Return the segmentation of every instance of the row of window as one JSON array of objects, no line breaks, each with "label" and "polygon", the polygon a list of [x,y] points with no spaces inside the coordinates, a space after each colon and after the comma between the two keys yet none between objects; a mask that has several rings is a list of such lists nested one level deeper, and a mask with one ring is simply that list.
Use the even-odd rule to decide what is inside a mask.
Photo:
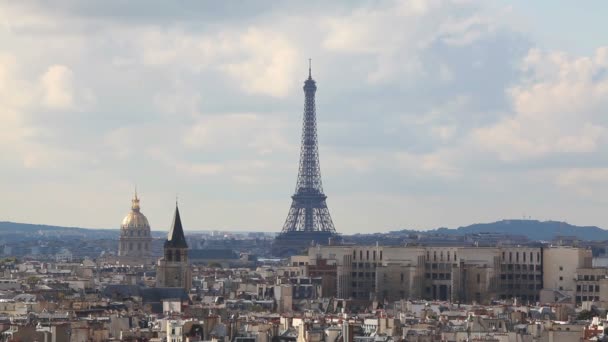
[{"label": "row of window", "polygon": [[[354,250],[353,253],[353,260],[356,260],[357,258],[357,253],[359,256],[359,260],[364,260],[364,254],[362,250],[360,250],[358,254],[356,250]],[[381,251],[377,254],[377,251],[373,249],[372,254],[372,260],[376,260],[377,255],[378,255],[379,253],[379,260],[382,260],[383,256],[383,252]],[[365,260],[370,260],[370,252],[368,249],[365,254]]]},{"label": "row of window", "polygon": [[576,300],[577,302],[586,301],[599,301],[599,296],[576,296]]},{"label": "row of window", "polygon": [[425,265],[426,269],[433,269],[446,270],[450,270],[457,267],[457,264],[437,263],[426,263]]},{"label": "row of window", "polygon": [[451,280],[451,273],[426,273],[425,276],[426,279],[430,279],[447,280]]},{"label": "row of window", "polygon": [[525,289],[532,290],[536,289],[537,290],[541,290],[543,285],[539,283],[535,284],[526,284],[528,285],[522,284],[503,284],[505,283],[501,284],[500,288],[504,290],[509,290],[513,289],[516,290]]},{"label": "row of window", "polygon": [[536,270],[537,271],[541,271],[543,266],[539,265],[530,265],[522,264],[524,265],[516,264],[502,264],[501,266],[501,270],[504,271],[514,271],[512,270],[519,271],[532,271]]},{"label": "row of window", "polygon": [[593,281],[603,279],[606,277],[603,275],[578,275],[578,280],[580,281],[584,280],[585,281]]},{"label": "row of window", "polygon": [[[444,252],[440,250],[439,254],[436,252],[438,251],[433,251],[433,261],[438,261],[438,255],[439,255],[439,261],[444,261]],[[453,256],[452,258],[449,249],[445,254],[446,259],[448,262],[452,260],[457,262],[457,253],[453,251]],[[431,261],[431,258],[430,251],[427,251],[426,261],[427,260]]]},{"label": "row of window", "polygon": [[501,279],[504,280],[508,279],[509,280],[515,279],[516,280],[520,280],[518,279],[525,280],[534,280],[534,279],[538,280],[542,280],[542,276],[539,274],[535,275],[529,274],[531,275],[523,274],[501,274]]},{"label": "row of window", "polygon": [[362,277],[369,278],[374,278],[374,280],[376,275],[375,272],[351,272],[351,276],[354,278],[358,276],[360,278],[364,278]]},{"label": "row of window", "polygon": [[[520,252],[509,252],[508,255],[508,262],[512,262],[514,258],[516,263],[520,261]],[[526,255],[530,255],[529,256],[528,258],[529,262],[534,262],[534,252],[528,252],[530,253],[522,252],[521,253],[521,258],[523,262],[526,262]],[[504,250],[502,253],[502,261],[506,261],[507,257],[506,253]],[[540,252],[536,252],[536,262],[540,262]]]},{"label": "row of window", "polygon": [[166,250],[165,253],[165,260],[168,261],[173,261],[180,262],[182,258],[182,254],[181,252],[176,250],[174,253],[172,250]]},{"label": "row of window", "polygon": [[380,264],[372,263],[357,263],[353,262],[352,265],[353,268],[369,268],[367,269],[374,267],[372,268],[378,267],[376,266]]},{"label": "row of window", "polygon": [[146,237],[150,235],[149,232],[141,230],[135,230],[137,231],[131,230],[125,230],[123,236],[127,236],[132,237],[136,236],[139,237],[141,236]]},{"label": "row of window", "polygon": [[[364,288],[368,288],[369,286],[370,285],[366,282],[356,282],[354,280],[351,284],[353,288],[357,288],[357,286]],[[372,291],[374,287],[375,289],[375,283],[372,283],[371,285]]]},{"label": "row of window", "polygon": [[576,290],[577,288],[577,292],[600,292],[600,288],[599,285],[577,285]]}]

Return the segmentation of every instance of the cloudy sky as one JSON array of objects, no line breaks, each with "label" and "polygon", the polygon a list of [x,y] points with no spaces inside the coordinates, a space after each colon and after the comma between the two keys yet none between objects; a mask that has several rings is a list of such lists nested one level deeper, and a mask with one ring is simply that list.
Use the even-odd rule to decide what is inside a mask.
[{"label": "cloudy sky", "polygon": [[156,230],[168,228],[177,193],[186,229],[207,229],[279,231],[287,214],[296,180],[303,104],[302,87],[309,57],[313,59],[313,77],[318,81],[317,106],[321,164],[325,191],[336,228],[343,233],[369,232],[405,228],[427,229],[526,216],[608,227],[608,47],[604,14],[608,9],[605,1],[574,2],[534,1],[317,1],[293,2],[255,1],[214,2],[192,1],[52,1],[0,1],[0,220],[72,226],[116,228],[128,210],[135,184],[142,198],[142,209]]}]

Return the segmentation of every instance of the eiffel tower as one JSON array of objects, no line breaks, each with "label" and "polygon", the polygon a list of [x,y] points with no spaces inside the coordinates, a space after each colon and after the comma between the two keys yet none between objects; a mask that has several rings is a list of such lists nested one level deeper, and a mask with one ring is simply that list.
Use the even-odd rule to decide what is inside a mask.
[{"label": "eiffel tower", "polygon": [[316,84],[311,75],[311,66],[309,61],[309,77],[304,83],[303,89],[305,94],[304,114],[299,169],[295,193],[292,197],[292,203],[281,232],[276,238],[273,245],[273,255],[282,256],[299,253],[312,243],[327,244],[339,238],[332,221],[326,202],[327,197],[323,191],[320,168],[318,148],[315,102]]}]

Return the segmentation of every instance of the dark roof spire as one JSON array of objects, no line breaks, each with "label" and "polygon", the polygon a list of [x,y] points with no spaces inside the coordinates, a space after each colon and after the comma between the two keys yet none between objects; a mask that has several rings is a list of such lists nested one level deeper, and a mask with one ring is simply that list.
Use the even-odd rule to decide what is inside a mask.
[{"label": "dark roof spire", "polygon": [[172,226],[168,234],[168,237],[164,244],[165,248],[169,247],[170,248],[188,248],[188,247],[183,230],[180,216],[178,207],[176,202],[175,214],[174,215]]}]

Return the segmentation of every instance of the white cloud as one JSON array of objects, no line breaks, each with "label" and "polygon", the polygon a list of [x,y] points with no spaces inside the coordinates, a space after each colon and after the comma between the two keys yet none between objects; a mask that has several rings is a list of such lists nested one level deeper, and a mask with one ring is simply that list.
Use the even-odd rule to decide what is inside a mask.
[{"label": "white cloud", "polygon": [[557,185],[566,189],[571,190],[575,193],[582,196],[594,196],[604,194],[605,190],[608,185],[608,168],[571,168],[573,169],[568,169],[558,172],[555,179]]},{"label": "white cloud", "polygon": [[214,150],[239,150],[246,148],[258,155],[265,155],[279,151],[297,151],[297,147],[292,145],[286,138],[287,124],[276,115],[267,116],[251,113],[237,113],[239,114],[203,115],[185,134],[183,140],[186,146],[209,151]]},{"label": "white cloud", "polygon": [[494,152],[503,160],[515,160],[537,158],[560,153],[590,153],[596,151],[601,143],[606,137],[606,120],[604,114],[608,109],[608,73],[605,48],[599,48],[593,57],[572,57],[560,52],[545,52],[534,49],[529,52],[522,64],[522,69],[528,76],[520,83],[509,89],[508,93],[513,105],[514,112],[495,124],[477,129],[473,131],[473,139],[484,149]]},{"label": "white cloud", "polygon": [[40,81],[43,91],[43,104],[51,109],[71,109],[74,105],[74,99],[73,78],[72,71],[67,67],[63,65],[51,65],[42,76]]},{"label": "white cloud", "polygon": [[[149,28],[127,31],[125,36],[141,49],[141,61],[146,65],[157,67],[183,69],[193,72],[201,72],[207,70],[219,70],[232,79],[235,84],[247,93],[281,97],[286,96],[293,82],[295,67],[294,62],[298,57],[298,51],[288,37],[279,31],[260,27],[249,27],[240,30],[236,29],[213,32],[208,34],[188,32],[180,28],[168,29]],[[131,59],[122,57],[120,61]]]},{"label": "white cloud", "polygon": [[425,55],[434,44],[441,43],[456,46],[469,45],[494,33],[503,24],[497,22],[495,17],[483,12],[479,2],[455,1],[396,1],[384,3],[378,6],[362,7],[356,8],[346,15],[338,16],[327,16],[321,20],[321,25],[327,32],[323,42],[323,47],[335,53],[363,55],[368,56],[374,61],[372,69],[368,76],[369,83],[382,83],[392,81],[404,82],[404,75],[411,77],[429,74],[433,78],[438,77],[438,81],[446,83],[453,79],[453,74],[446,65],[433,60],[428,61]]}]

